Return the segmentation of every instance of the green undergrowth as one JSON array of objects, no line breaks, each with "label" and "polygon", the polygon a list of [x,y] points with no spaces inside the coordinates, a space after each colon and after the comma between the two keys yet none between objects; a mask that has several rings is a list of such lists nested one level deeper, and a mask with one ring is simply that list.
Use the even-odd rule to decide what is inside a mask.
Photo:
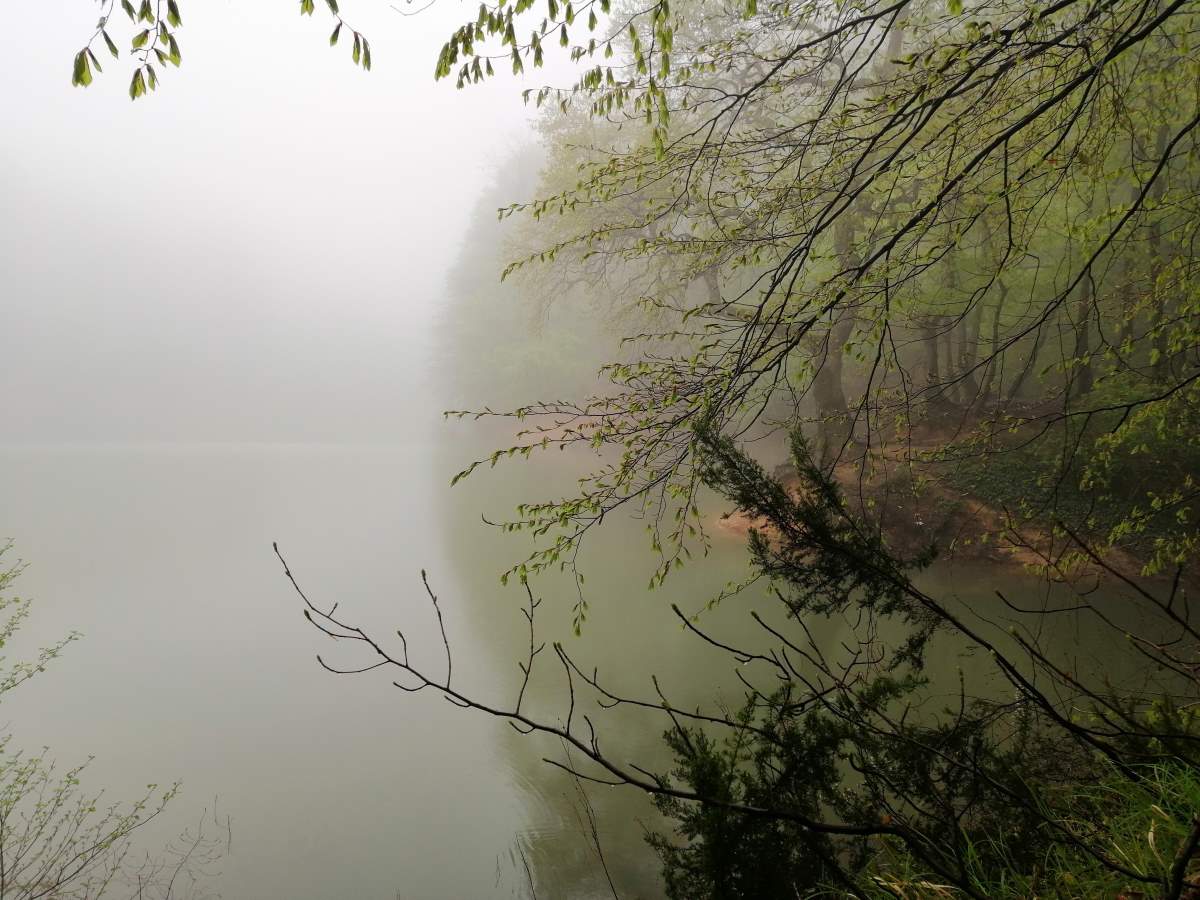
[{"label": "green undergrowth", "polygon": [[1051,531],[1062,524],[1098,547],[1119,547],[1143,560],[1150,560],[1162,544],[1177,538],[1180,526],[1189,524],[1177,511],[1157,502],[1153,474],[1144,472],[1155,464],[1148,454],[1145,463],[1100,484],[1090,477],[1088,456],[1064,465],[1054,447],[1006,449],[971,455],[940,465],[940,479],[946,486],[970,495],[998,512],[1015,526]]},{"label": "green undergrowth", "polygon": [[[1180,867],[1181,851],[1189,846],[1200,815],[1200,772],[1176,762],[1162,762],[1122,772],[1113,768],[1092,787],[1078,788],[1065,798],[1055,817],[1065,833],[1090,838],[1103,834],[1109,857],[1131,873],[1126,877],[1066,840],[1049,841],[1039,864],[1030,870],[1018,865],[997,868],[994,864],[974,866],[973,889],[992,900],[1129,898],[1161,897],[1178,876],[1182,878],[1182,897],[1200,895],[1200,870],[1194,852]],[[937,877],[921,871],[907,854],[890,844],[875,859],[866,896],[874,898],[957,898],[967,896],[965,891],[940,883]],[[976,860],[1018,858],[1028,848],[1012,846],[1005,834],[977,835],[964,853],[969,869]]]}]

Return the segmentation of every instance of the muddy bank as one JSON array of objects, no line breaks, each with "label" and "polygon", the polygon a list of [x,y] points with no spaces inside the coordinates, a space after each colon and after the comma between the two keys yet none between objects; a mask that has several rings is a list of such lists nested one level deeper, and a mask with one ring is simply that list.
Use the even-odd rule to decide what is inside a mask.
[{"label": "muddy bank", "polygon": [[[1103,566],[1074,560],[1078,546],[1065,536],[1056,535],[1050,524],[1020,519],[971,492],[947,483],[939,474],[937,464],[921,458],[932,447],[909,447],[881,449],[866,467],[860,461],[844,462],[834,467],[833,476],[842,489],[852,513],[879,526],[889,548],[904,558],[919,555],[931,545],[936,546],[939,559],[993,564],[1011,572],[1037,571],[1055,578],[1087,576],[1095,578],[1140,575],[1144,562],[1128,551],[1117,547],[1104,551]],[[714,513],[711,520],[714,532],[731,540],[746,540],[750,530],[766,524],[738,510]],[[781,466],[775,473],[791,491],[799,491],[802,485],[793,467]]]}]

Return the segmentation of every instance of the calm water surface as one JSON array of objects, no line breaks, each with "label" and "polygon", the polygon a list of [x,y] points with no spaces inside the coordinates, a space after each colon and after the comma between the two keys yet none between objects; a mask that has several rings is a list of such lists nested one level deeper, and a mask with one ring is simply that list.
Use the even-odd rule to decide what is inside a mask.
[{"label": "calm water surface", "polygon": [[[18,592],[36,598],[35,617],[22,637],[25,651],[75,629],[85,634],[51,670],[5,699],[5,719],[23,747],[50,746],[64,764],[95,755],[90,782],[129,797],[147,783],[183,779],[186,790],[154,838],[166,838],[214,801],[233,822],[233,852],[222,864],[221,893],[234,900],[529,896],[521,847],[540,896],[611,896],[587,831],[582,795],[571,779],[541,762],[562,750],[428,696],[400,693],[383,676],[333,677],[314,662],[318,649],[334,662],[363,662],[351,647],[332,646],[307,624],[270,548],[277,540],[309,595],[384,636],[403,627],[416,657],[437,673],[445,662],[418,572],[426,568],[445,609],[457,685],[497,703],[512,702],[526,634],[519,587],[501,588],[497,575],[527,548],[481,523],[481,512],[500,517],[517,499],[551,492],[570,470],[517,467],[453,492],[445,486],[475,439],[447,429],[441,438],[387,446],[285,445],[95,445],[10,447],[0,450],[0,532],[29,563]],[[706,702],[723,683],[731,705],[741,698],[723,656],[685,634],[668,610],[669,599],[696,610],[721,580],[739,575],[745,559],[740,538],[719,538],[707,563],[684,571],[665,592],[646,593],[650,562],[639,525],[604,531],[587,552],[590,617],[581,639],[569,636],[570,585],[550,578],[538,585],[542,637],[558,638],[621,693],[646,695],[654,671],[675,705]],[[633,792],[587,787],[613,880],[623,897],[658,897],[655,861],[643,845],[643,830],[659,823],[651,804]],[[658,723],[612,714],[600,719],[608,752],[663,767]],[[532,689],[532,707],[551,722],[564,715],[562,677],[546,651]],[[752,591],[719,609],[710,622],[746,633],[746,609],[762,599]],[[940,586],[990,594],[988,572],[935,572]],[[935,658],[934,666],[971,666],[968,647]]]},{"label": "calm water surface", "polygon": [[[234,841],[219,884],[226,898],[450,898],[524,895],[526,876],[514,849],[521,840],[541,891],[579,896],[607,890],[589,843],[582,836],[576,785],[539,761],[555,749],[519,738],[507,726],[459,711],[434,697],[401,694],[384,678],[335,678],[316,666],[316,651],[349,663],[361,657],[330,644],[307,625],[270,549],[277,540],[309,594],[385,634],[400,626],[435,670],[443,664],[418,572],[425,567],[443,598],[459,684],[498,701],[512,696],[523,633],[518,590],[501,588],[496,576],[522,547],[501,542],[479,520],[478,496],[445,488],[463,448],[418,441],[394,446],[234,445],[96,445],[8,447],[0,451],[0,531],[29,564],[18,591],[37,600],[34,619],[22,637],[26,651],[73,629],[85,635],[52,669],[5,700],[5,717],[22,747],[50,746],[64,764],[95,754],[90,782],[125,797],[148,783],[182,779],[186,788],[161,833],[180,828],[213,799],[232,820]],[[641,691],[652,668],[679,689],[697,648],[672,624],[664,603],[647,602],[645,560],[596,571],[591,622],[576,647],[581,657]],[[602,818],[614,876],[626,896],[655,896],[654,863],[643,848],[640,821],[653,822],[653,808],[634,794],[594,788],[589,797]],[[488,502],[502,512],[533,475],[493,480]],[[568,605],[548,595],[542,624],[548,636],[565,635]],[[621,556],[644,552],[643,537],[626,528],[598,552]],[[548,718],[559,716],[559,687],[549,673],[535,690]],[[656,730],[627,740],[631,749],[654,749]]]}]

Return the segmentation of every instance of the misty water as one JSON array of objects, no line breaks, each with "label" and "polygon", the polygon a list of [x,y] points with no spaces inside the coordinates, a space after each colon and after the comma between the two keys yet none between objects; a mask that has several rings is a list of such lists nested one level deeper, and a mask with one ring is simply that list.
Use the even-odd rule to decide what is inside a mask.
[{"label": "misty water", "polygon": [[[464,503],[452,503],[442,474],[447,447],[425,436],[404,444],[370,446],[298,444],[28,446],[0,452],[5,530],[32,564],[21,578],[21,592],[38,597],[38,613],[26,640],[46,642],[74,628],[87,636],[49,671],[6,700],[6,716],[24,745],[50,745],[65,764],[95,753],[90,778],[121,797],[146,783],[185,779],[185,793],[168,818],[178,828],[213,801],[233,821],[233,852],[222,862],[224,897],[478,897],[524,893],[526,877],[516,847],[522,844],[539,886],[551,895],[588,896],[602,874],[577,814],[586,814],[570,780],[539,762],[546,747],[432,697],[401,694],[384,678],[335,678],[316,665],[314,652],[340,658],[307,623],[270,547],[277,540],[309,595],[384,633],[403,626],[415,653],[439,671],[444,660],[418,570],[425,567],[444,604],[458,686],[510,703],[523,638],[519,590],[501,588],[497,580],[506,552]],[[679,697],[698,700],[686,674],[706,662],[707,648],[671,625],[665,603],[647,603],[642,574],[632,562],[595,572],[593,614],[575,650],[627,691],[646,692],[651,670]],[[633,792],[590,788],[614,878],[627,896],[654,896],[654,868],[633,822],[654,823],[653,809]],[[654,732],[613,736],[616,745],[654,760]],[[632,533],[600,553],[630,559],[642,536]],[[568,638],[560,610],[546,610],[545,637]],[[538,697],[550,719],[563,713],[549,678]],[[715,554],[733,570],[741,543],[732,539]],[[362,660],[347,649],[340,661]]]},{"label": "misty water", "polygon": [[[660,824],[651,803],[627,788],[581,787],[540,757],[565,758],[559,746],[516,735],[509,727],[427,695],[401,693],[380,673],[337,677],[320,669],[314,654],[349,667],[371,661],[352,648],[333,647],[307,623],[270,547],[277,540],[309,598],[384,637],[403,627],[414,656],[436,674],[444,670],[443,651],[419,572],[425,567],[445,613],[456,687],[502,705],[513,701],[527,641],[520,587],[501,588],[497,575],[520,547],[481,522],[478,493],[447,488],[449,461],[467,448],[466,426],[442,426],[434,419],[408,442],[384,445],[288,444],[138,444],[9,446],[0,452],[3,528],[31,564],[20,580],[21,592],[39,598],[24,648],[78,628],[86,636],[47,672],[5,700],[5,719],[24,746],[50,745],[65,764],[96,754],[88,779],[117,797],[132,795],[148,781],[185,780],[185,792],[152,834],[163,841],[213,805],[232,821],[233,842],[213,884],[226,898],[410,898],[528,896],[526,862],[541,896],[611,896],[588,824],[590,804],[611,876],[622,897],[658,897],[655,860],[643,843],[643,829]],[[607,531],[587,551],[591,615],[580,639],[569,634],[570,586],[551,578],[537,582],[539,639],[560,639],[587,668],[594,665],[616,693],[652,697],[651,672],[675,705],[738,701],[741,693],[726,656],[684,632],[669,610],[671,600],[690,610],[703,604],[717,575],[736,577],[746,565],[741,537],[717,533],[711,558],[674,578],[665,591],[647,594],[648,553],[640,526],[630,521]],[[597,718],[609,753],[666,769],[659,719],[610,715]],[[547,653],[538,665],[532,708],[552,723],[565,715],[565,685]],[[545,484],[546,470],[520,465],[489,483],[488,504],[498,508]],[[931,583],[943,591],[980,596],[1004,581],[983,568],[940,568]],[[727,602],[701,622],[752,639],[746,613],[761,598],[752,590]],[[959,646],[934,666],[972,666],[969,652]]]}]

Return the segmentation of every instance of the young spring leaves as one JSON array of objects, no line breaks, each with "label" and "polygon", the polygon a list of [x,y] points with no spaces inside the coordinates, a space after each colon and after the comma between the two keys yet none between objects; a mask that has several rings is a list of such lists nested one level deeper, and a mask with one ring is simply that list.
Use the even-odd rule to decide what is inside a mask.
[{"label": "young spring leaves", "polygon": [[[182,19],[177,0],[142,0],[136,8],[130,0],[120,0],[120,6],[136,30],[130,38],[130,55],[137,64],[130,81],[129,96],[135,100],[158,86],[158,73],[153,62],[164,68],[168,65],[179,66],[182,58],[176,35],[176,30],[182,26]],[[118,0],[105,0],[95,31],[85,46],[75,55],[72,76],[72,85],[87,87],[93,82],[93,69],[99,73],[103,70],[92,46],[100,39],[114,59],[120,56],[117,43],[109,32],[111,18]]]},{"label": "young spring leaves", "polygon": [[[336,21],[335,27],[330,35],[329,42],[331,47],[336,45],[339,40],[344,26],[352,35],[352,49],[351,56],[354,64],[362,66],[364,70],[371,70],[371,55],[369,43],[364,35],[352,27],[342,18],[337,0],[325,0],[325,4]],[[315,8],[315,0],[300,0],[300,15],[313,15]]]},{"label": "young spring leaves", "polygon": [[[182,58],[176,32],[183,24],[178,0],[102,0],[101,16],[91,37],[73,59],[72,85],[86,87],[94,81],[94,72],[102,72],[102,66],[92,46],[100,40],[115,59],[120,57],[118,43],[110,31],[114,23],[112,17],[118,5],[132,25],[128,52],[136,65],[129,84],[129,96],[135,100],[158,87],[158,69],[181,64]],[[370,45],[362,34],[348,25],[340,14],[337,0],[325,0],[325,4],[336,20],[335,28],[330,37],[330,46],[336,45],[344,27],[353,34],[352,60],[368,71],[372,64]],[[315,9],[315,0],[300,0],[300,14],[312,15]]]}]

